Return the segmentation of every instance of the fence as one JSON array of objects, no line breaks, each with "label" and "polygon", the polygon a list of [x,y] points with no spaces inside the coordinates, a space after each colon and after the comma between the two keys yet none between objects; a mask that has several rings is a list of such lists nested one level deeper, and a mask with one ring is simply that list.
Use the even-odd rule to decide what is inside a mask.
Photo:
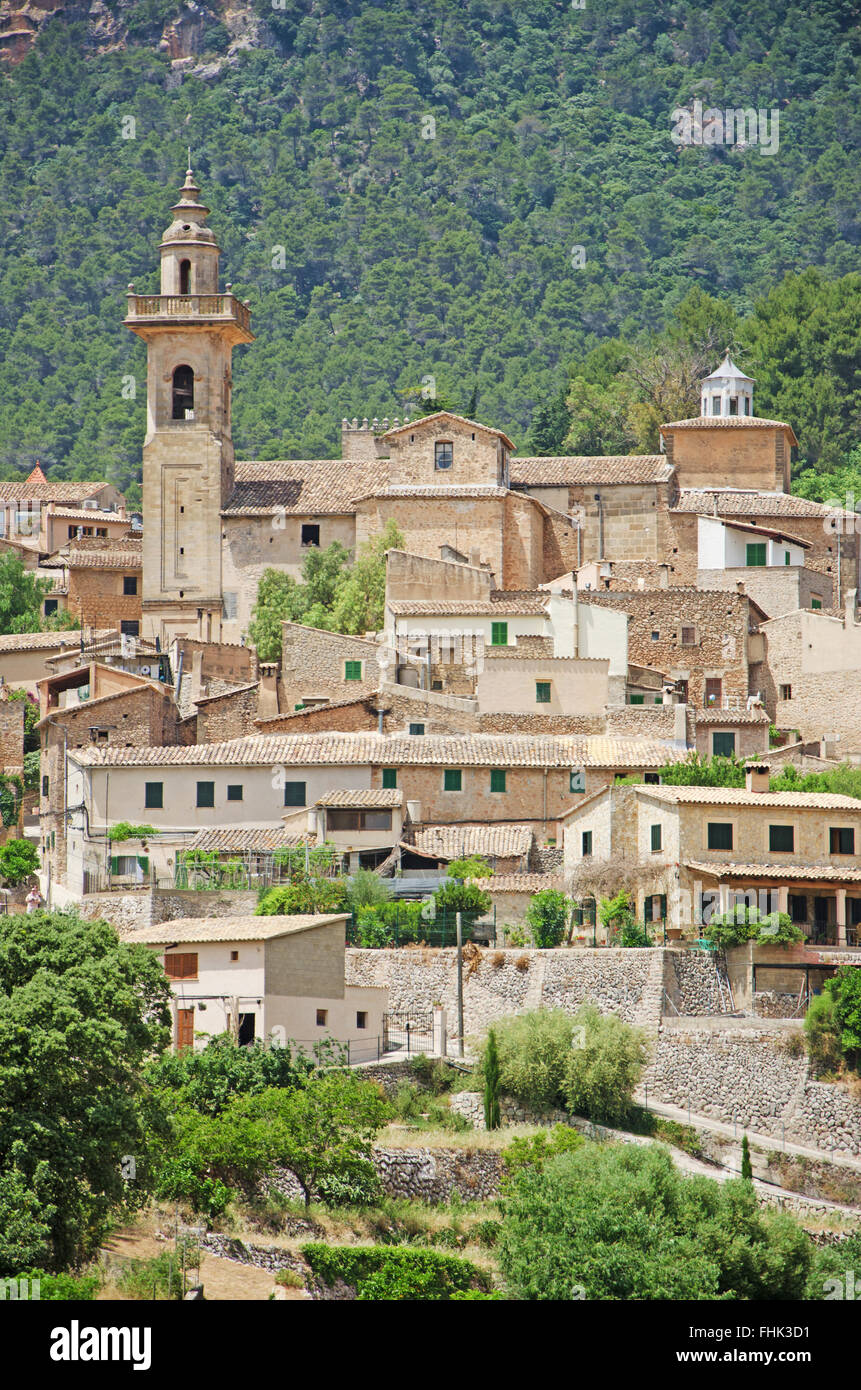
[{"label": "fence", "polygon": [[[350,913],[346,930],[346,944],[368,948],[401,947],[411,945],[449,947],[457,945],[456,913],[445,909],[438,910],[433,918],[425,920],[415,910],[416,905],[396,900],[384,906],[384,912],[376,912],[372,909]],[[496,909],[494,905],[491,917],[470,921],[468,914],[463,914],[462,942],[473,941],[482,944],[495,945],[497,940]]]},{"label": "fence", "polygon": [[385,1052],[404,1049],[409,1052],[433,1051],[433,1011],[394,1011],[383,1014],[383,1046]]}]

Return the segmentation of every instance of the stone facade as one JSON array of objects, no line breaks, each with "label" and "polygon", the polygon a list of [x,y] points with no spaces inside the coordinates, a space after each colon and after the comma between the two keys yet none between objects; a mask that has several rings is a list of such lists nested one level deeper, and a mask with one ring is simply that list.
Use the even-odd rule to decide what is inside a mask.
[{"label": "stone facade", "polygon": [[861,751],[861,686],[857,677],[861,666],[861,624],[854,622],[854,600],[850,599],[847,612],[841,618],[815,612],[795,612],[762,624],[765,652],[759,671],[763,699],[773,722],[781,729],[798,729],[803,741],[826,739],[835,743],[834,752],[837,757]]},{"label": "stone facade", "polygon": [[24,744],[25,702],[21,700],[8,700],[5,691],[0,690],[0,770],[8,772],[23,770]]},{"label": "stone facade", "polygon": [[200,744],[222,741],[255,733],[259,707],[258,685],[254,684],[215,696],[204,698],[197,703],[196,742]]},{"label": "stone facade", "polygon": [[789,492],[791,449],[797,442],[791,429],[787,424],[748,417],[708,418],[662,424],[661,434],[667,459],[675,467],[681,487],[736,487],[768,491]]},{"label": "stone facade", "polygon": [[830,609],[834,601],[834,587],[831,576],[802,566],[771,566],[759,568],[755,567],[697,570],[696,587],[705,590],[720,590],[735,592],[740,582],[744,590],[769,618],[795,612],[800,608],[813,608]]},{"label": "stone facade", "polygon": [[[375,691],[380,681],[379,648],[375,642],[297,624],[285,622],[283,626],[282,662],[279,683],[279,711],[289,713],[299,704],[319,700],[330,702],[361,697]],[[348,671],[355,672],[355,663],[359,663],[360,677],[348,679]]]}]

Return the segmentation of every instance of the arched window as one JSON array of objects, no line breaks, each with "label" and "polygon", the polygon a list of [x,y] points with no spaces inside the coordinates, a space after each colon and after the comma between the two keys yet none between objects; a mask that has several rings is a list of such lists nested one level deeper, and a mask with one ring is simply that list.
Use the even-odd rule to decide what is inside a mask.
[{"label": "arched window", "polygon": [[172,408],[172,417],[179,420],[186,419],[193,413],[194,405],[194,377],[193,370],[187,365],[180,365],[175,368],[173,375]]},{"label": "arched window", "polygon": [[189,259],[183,259],[180,263],[180,285],[179,292],[182,296],[190,294],[190,278],[191,264]]}]

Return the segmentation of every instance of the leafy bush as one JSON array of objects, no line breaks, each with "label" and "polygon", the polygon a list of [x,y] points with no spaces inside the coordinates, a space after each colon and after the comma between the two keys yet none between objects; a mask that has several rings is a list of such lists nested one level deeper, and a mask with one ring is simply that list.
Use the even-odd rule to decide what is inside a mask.
[{"label": "leafy bush", "polygon": [[365,869],[359,869],[352,877],[347,888],[347,904],[353,912],[358,912],[362,908],[375,906],[387,902],[389,898],[389,891],[385,880],[371,870]]},{"label": "leafy bush", "polygon": [[714,915],[703,928],[704,936],[720,948],[730,948],[753,940],[761,944],[790,944],[803,939],[803,933],[792,921],[788,914],[777,912],[762,914],[757,907],[738,904],[724,914]]},{"label": "leafy bush", "polygon": [[435,1095],[440,1095],[451,1091],[457,1078],[457,1071],[440,1058],[430,1058],[421,1052],[413,1058],[410,1065],[413,1075]]},{"label": "leafy bush", "polygon": [[598,1123],[619,1124],[625,1119],[631,1108],[633,1091],[639,1080],[647,1057],[646,1036],[613,1014],[601,1015],[592,1004],[584,1004],[574,1017],[575,1045],[569,1051],[565,1073],[564,1091],[569,1109]]},{"label": "leafy bush", "polygon": [[344,911],[347,906],[347,890],[345,881],[341,879],[296,875],[290,884],[273,887],[263,894],[255,910],[255,915],[283,915],[320,913]]},{"label": "leafy bush", "polygon": [[381,1246],[333,1246],[311,1242],[300,1249],[316,1278],[331,1288],[339,1280],[356,1289],[359,1300],[441,1301],[450,1299],[455,1292],[485,1291],[489,1289],[489,1276],[468,1261],[433,1251]]},{"label": "leafy bush", "polygon": [[41,1269],[34,1269],[11,1277],[20,1283],[20,1279],[27,1279],[31,1284],[37,1280],[39,1284],[39,1301],[94,1301],[100,1286],[100,1278],[98,1274],[75,1275],[67,1272],[49,1273]]},{"label": "leafy bush", "polygon": [[480,856],[475,855],[453,860],[448,864],[447,876],[454,879],[461,880],[477,879],[482,880],[492,877],[493,871],[488,861]]},{"label": "leafy bush", "polygon": [[835,1073],[843,1063],[842,1041],[842,1030],[837,1018],[835,998],[830,992],[824,992],[811,1000],[804,1021],[804,1028],[808,1054],[814,1070],[819,1073]]},{"label": "leafy bush", "polygon": [[502,1161],[508,1179],[527,1169],[542,1171],[547,1160],[561,1153],[573,1152],[589,1141],[575,1129],[565,1124],[557,1124],[549,1130],[544,1130],[532,1136],[518,1136],[502,1151]]},{"label": "leafy bush", "polygon": [[158,833],[153,826],[144,824],[133,824],[126,821],[120,821],[108,829],[108,838],[112,843],[135,839],[145,839]]},{"label": "leafy bush", "polygon": [[0,875],[9,886],[15,887],[26,881],[39,867],[39,856],[35,845],[27,839],[19,838],[10,840],[0,848]]},{"label": "leafy bush", "polygon": [[560,890],[546,889],[533,896],[526,911],[526,916],[535,945],[541,949],[558,947],[564,938],[570,910],[569,899]]},{"label": "leafy bush", "polygon": [[[528,1106],[539,1109],[561,1104],[568,1061],[571,1052],[574,1024],[570,1016],[559,1010],[538,1010],[502,1020],[493,1025],[499,1057],[500,1084],[503,1090]],[[480,1064],[483,1072],[488,1043],[485,1039]]]},{"label": "leafy bush", "polygon": [[190,1285],[188,1273],[183,1273],[182,1256],[180,1250],[166,1250],[149,1259],[133,1259],[121,1273],[117,1281],[119,1288],[133,1299],[146,1300],[182,1300]]},{"label": "leafy bush", "polygon": [[189,1106],[201,1113],[215,1116],[221,1113],[233,1098],[239,1095],[260,1093],[270,1087],[296,1088],[315,1070],[313,1062],[300,1053],[294,1055],[289,1046],[267,1048],[258,1040],[246,1047],[239,1048],[227,1033],[209,1040],[202,1050],[165,1053],[147,1069],[146,1079],[153,1091],[163,1095],[174,1110]]},{"label": "leafy bush", "polygon": [[464,929],[471,929],[475,922],[490,910],[492,900],[489,895],[473,883],[448,882],[435,892],[434,899],[437,914],[445,913],[446,921],[454,924],[456,912],[462,913],[462,925]]}]

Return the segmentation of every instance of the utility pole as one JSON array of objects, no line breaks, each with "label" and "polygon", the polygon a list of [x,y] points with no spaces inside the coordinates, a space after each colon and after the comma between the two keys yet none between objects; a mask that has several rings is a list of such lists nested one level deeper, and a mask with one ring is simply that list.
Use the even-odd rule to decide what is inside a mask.
[{"label": "utility pole", "polygon": [[463,1000],[463,966],[462,943],[462,912],[456,912],[457,971],[457,1038],[458,1056],[462,1059],[464,1055]]}]

